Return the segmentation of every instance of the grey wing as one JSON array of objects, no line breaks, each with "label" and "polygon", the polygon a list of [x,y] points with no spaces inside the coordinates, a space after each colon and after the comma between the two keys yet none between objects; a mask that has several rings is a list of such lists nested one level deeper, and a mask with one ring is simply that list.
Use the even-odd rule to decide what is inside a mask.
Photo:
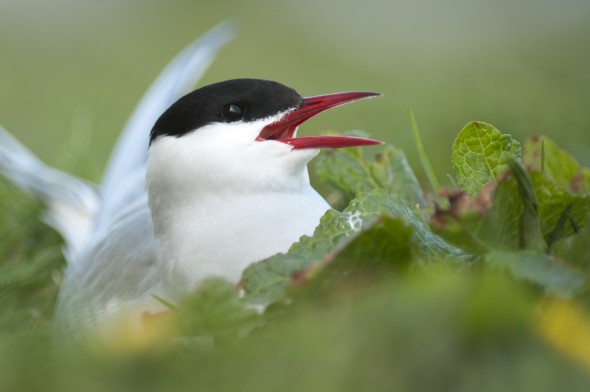
[{"label": "grey wing", "polygon": [[99,193],[96,187],[80,179],[46,165],[0,126],[0,171],[18,187],[40,198],[48,206],[45,220],[61,234],[67,243],[64,251],[69,262],[84,259],[79,256],[92,249],[98,238],[103,238],[121,210],[145,195],[145,168],[149,138],[149,132],[157,117],[197,81],[213,60],[218,50],[234,36],[234,29],[231,23],[226,22],[221,24],[191,44],[168,64],[145,94],[127,123],[108,164]]},{"label": "grey wing", "polygon": [[218,50],[234,36],[233,27],[229,22],[215,28],[181,52],[162,72],[144,96],[129,120],[114,150],[105,173],[99,196],[94,187],[70,175],[46,166],[7,132],[0,128],[0,170],[18,186],[38,196],[47,204],[50,222],[65,238],[69,263],[59,296],[56,312],[56,332],[68,338],[104,323],[103,319],[130,309],[142,309],[147,302],[149,307],[154,302],[151,293],[158,288],[159,276],[155,260],[155,242],[145,187],[145,170],[150,129],[159,115],[197,81],[213,60]]},{"label": "grey wing", "polygon": [[55,318],[55,331],[63,338],[78,340],[83,332],[95,330],[98,325],[104,326],[107,319],[116,317],[131,309],[136,311],[140,302],[153,301],[153,306],[158,304],[151,296],[151,292],[157,291],[159,281],[157,267],[155,261],[155,242],[151,218],[147,204],[147,197],[144,195],[113,220],[107,236],[95,238],[95,243],[88,247],[85,253],[79,254],[80,260],[76,260],[68,266],[66,276],[59,295]]},{"label": "grey wing", "polygon": [[97,232],[107,229],[111,220],[121,208],[145,192],[144,178],[150,130],[157,119],[170,105],[195,84],[213,61],[217,53],[234,35],[234,27],[229,21],[219,25],[191,44],[175,57],[162,71],[145,94],[129,119],[112,154],[106,169],[101,186],[101,194],[102,204],[98,215],[96,227]]},{"label": "grey wing", "polygon": [[42,200],[47,207],[45,221],[59,232],[65,240],[68,258],[79,251],[87,240],[97,210],[100,204],[98,194],[95,187],[87,182],[74,176],[47,166],[29,150],[12,136],[8,131],[0,126],[0,171],[18,187]]}]

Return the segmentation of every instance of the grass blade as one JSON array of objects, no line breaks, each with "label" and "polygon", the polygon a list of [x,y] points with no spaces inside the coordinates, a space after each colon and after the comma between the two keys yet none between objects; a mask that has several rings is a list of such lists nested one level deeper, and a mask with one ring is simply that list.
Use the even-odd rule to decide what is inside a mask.
[{"label": "grass blade", "polygon": [[411,107],[408,109],[412,130],[413,132],[418,153],[421,164],[428,178],[431,188],[436,195],[438,195],[440,190],[440,186],[438,180],[425,151],[423,145],[419,130],[416,122],[412,108]]}]

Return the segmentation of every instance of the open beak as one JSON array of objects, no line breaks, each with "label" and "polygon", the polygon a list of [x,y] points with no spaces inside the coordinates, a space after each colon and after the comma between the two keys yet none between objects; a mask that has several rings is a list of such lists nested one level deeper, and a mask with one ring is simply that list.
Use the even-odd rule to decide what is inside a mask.
[{"label": "open beak", "polygon": [[293,137],[298,126],[312,117],[328,109],[358,100],[378,96],[382,94],[370,92],[344,92],[304,98],[303,102],[299,107],[283,116],[280,120],[270,124],[263,128],[257,139],[259,141],[274,140],[288,144],[295,149],[320,148],[337,148],[383,144],[381,142],[371,139],[343,136],[325,136]]}]

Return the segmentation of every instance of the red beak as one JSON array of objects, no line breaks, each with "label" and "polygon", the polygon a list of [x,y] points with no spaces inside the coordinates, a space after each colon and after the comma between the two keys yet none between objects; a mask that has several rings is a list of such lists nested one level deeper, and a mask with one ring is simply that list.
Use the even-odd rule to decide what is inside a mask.
[{"label": "red beak", "polygon": [[275,140],[291,145],[295,149],[320,148],[338,148],[358,146],[364,146],[382,144],[382,142],[370,139],[344,136],[327,136],[293,137],[298,126],[312,117],[328,109],[358,100],[378,96],[382,94],[370,92],[344,92],[305,98],[300,106],[294,110],[288,113],[278,121],[268,125],[262,130],[257,139],[258,141]]}]

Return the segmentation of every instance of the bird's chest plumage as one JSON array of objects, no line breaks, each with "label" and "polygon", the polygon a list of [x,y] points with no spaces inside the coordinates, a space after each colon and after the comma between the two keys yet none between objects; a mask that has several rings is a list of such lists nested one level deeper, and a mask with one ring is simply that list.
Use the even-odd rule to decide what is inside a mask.
[{"label": "bird's chest plumage", "polygon": [[165,268],[170,284],[166,285],[173,296],[180,296],[191,290],[205,278],[216,276],[225,278],[235,282],[239,280],[242,272],[249,264],[280,252],[284,252],[303,235],[311,235],[318,224],[321,217],[330,207],[311,187],[303,193],[271,193],[234,195],[230,198],[215,196],[202,197],[182,207],[165,211],[152,211],[158,218],[155,230],[156,234],[159,261]]}]

